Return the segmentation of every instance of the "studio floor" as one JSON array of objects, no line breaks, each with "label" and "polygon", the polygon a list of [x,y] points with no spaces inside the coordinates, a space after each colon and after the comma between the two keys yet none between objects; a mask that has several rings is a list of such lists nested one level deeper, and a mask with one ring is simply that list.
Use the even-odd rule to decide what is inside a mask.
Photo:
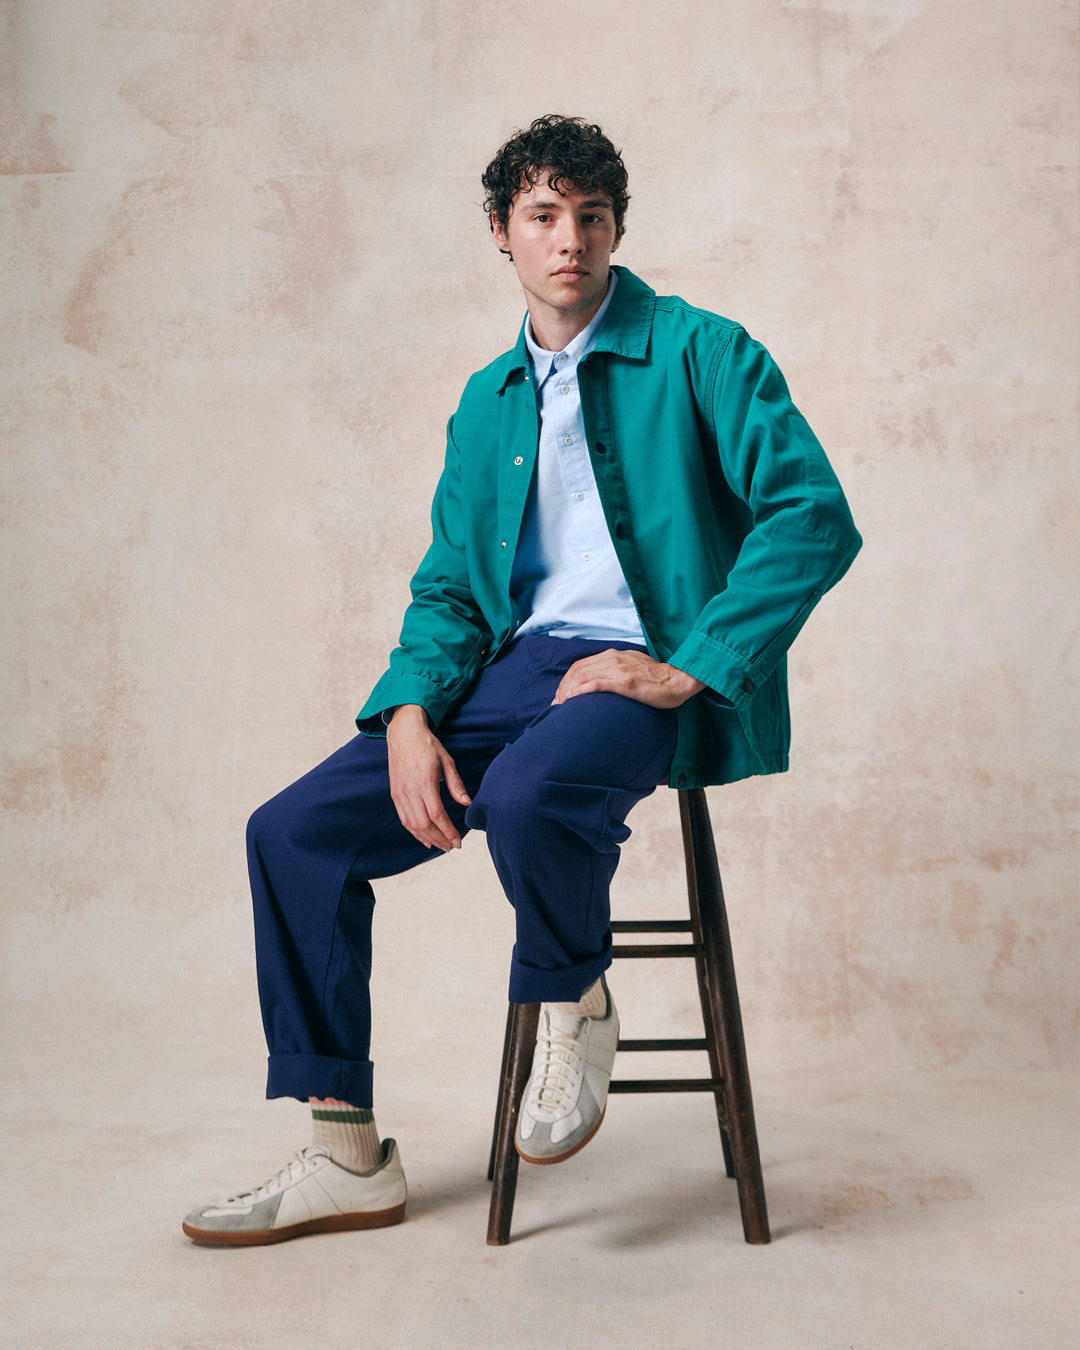
[{"label": "studio floor", "polygon": [[[60,1080],[41,1071],[46,1051],[26,1016],[7,1053],[0,1344],[13,1350],[304,1347],[422,1350],[461,1347],[559,1350],[582,1347],[814,1347],[865,1350],[1075,1350],[1077,1343],[1077,1077],[1049,1072],[998,1081],[935,1075],[880,1078],[858,1068],[755,1074],[755,1099],[774,1242],[753,1248],[742,1241],[734,1183],[725,1180],[711,1106],[702,1097],[613,1097],[603,1130],[582,1154],[558,1168],[522,1168],[511,1246],[485,1246],[490,1102],[448,1072],[432,1091],[398,1103],[398,1119],[379,1124],[399,1139],[411,1190],[407,1221],[393,1230],[309,1237],[262,1250],[197,1248],[181,1234],[180,1219],[195,1204],[266,1178],[308,1137],[307,1115],[300,1104],[252,1101],[253,1081],[224,1075],[188,1076],[150,1061],[138,1029],[106,1026],[109,1054],[73,1057]],[[92,1016],[71,1043],[93,1045]]]}]

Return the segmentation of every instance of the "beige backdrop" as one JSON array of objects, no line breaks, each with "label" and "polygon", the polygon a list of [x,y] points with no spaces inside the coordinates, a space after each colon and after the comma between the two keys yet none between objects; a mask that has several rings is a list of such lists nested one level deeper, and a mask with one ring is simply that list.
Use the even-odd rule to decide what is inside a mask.
[{"label": "beige backdrop", "polygon": [[[18,1081],[33,1098],[141,1071],[148,1095],[170,1092],[183,1073],[217,1073],[236,1101],[258,1101],[263,1074],[241,838],[247,812],[343,740],[394,639],[443,452],[443,428],[467,374],[513,341],[523,308],[519,287],[488,236],[477,175],[503,137],[541,111],[582,113],[601,122],[624,149],[633,195],[621,260],[662,289],[738,319],[771,348],[845,484],[867,546],[848,578],[823,604],[794,650],[792,773],[712,792],[755,1072],[819,1063],[972,1072],[1073,1066],[1076,1047],[1075,665],[1075,165],[1073,4],[1042,0],[690,0],[685,4],[239,0],[7,0],[2,38],[2,273],[4,992],[9,1043],[41,1045],[39,1072]],[[376,1045],[380,1101],[453,1081],[445,1061],[469,1012],[489,1018],[496,1061],[511,926],[479,836],[458,856],[379,891]],[[623,913],[655,905],[678,865],[674,802],[666,791],[642,808],[616,889]],[[682,986],[652,976],[627,995],[627,1024],[690,1011]]]}]

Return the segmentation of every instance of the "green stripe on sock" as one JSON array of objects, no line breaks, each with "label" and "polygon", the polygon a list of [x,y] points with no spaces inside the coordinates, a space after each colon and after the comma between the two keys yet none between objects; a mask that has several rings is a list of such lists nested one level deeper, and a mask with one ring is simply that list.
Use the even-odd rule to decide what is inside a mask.
[{"label": "green stripe on sock", "polygon": [[374,1120],[373,1110],[364,1108],[343,1109],[339,1108],[331,1109],[312,1107],[312,1113],[313,1119],[323,1121],[346,1124],[368,1124]]}]

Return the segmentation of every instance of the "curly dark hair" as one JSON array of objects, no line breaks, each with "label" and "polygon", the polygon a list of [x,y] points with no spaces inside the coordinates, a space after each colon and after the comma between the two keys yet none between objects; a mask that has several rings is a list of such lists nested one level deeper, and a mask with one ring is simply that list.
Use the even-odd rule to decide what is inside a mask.
[{"label": "curly dark hair", "polygon": [[629,199],[626,170],[620,153],[598,125],[586,123],[582,118],[550,114],[534,120],[527,129],[517,131],[500,149],[482,175],[482,183],[486,193],[484,204],[493,231],[495,216],[505,226],[509,219],[514,198],[518,192],[536,184],[544,171],[548,172],[548,185],[557,192],[565,186],[584,193],[601,192],[611,198],[617,239],[624,233],[624,219]]}]

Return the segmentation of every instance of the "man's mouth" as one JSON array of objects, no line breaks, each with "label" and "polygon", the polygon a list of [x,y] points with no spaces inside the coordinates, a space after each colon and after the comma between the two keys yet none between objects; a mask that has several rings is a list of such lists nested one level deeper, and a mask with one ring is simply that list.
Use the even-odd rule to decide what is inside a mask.
[{"label": "man's mouth", "polygon": [[587,275],[587,270],[579,267],[566,267],[555,272],[554,275],[572,279],[581,276]]}]

